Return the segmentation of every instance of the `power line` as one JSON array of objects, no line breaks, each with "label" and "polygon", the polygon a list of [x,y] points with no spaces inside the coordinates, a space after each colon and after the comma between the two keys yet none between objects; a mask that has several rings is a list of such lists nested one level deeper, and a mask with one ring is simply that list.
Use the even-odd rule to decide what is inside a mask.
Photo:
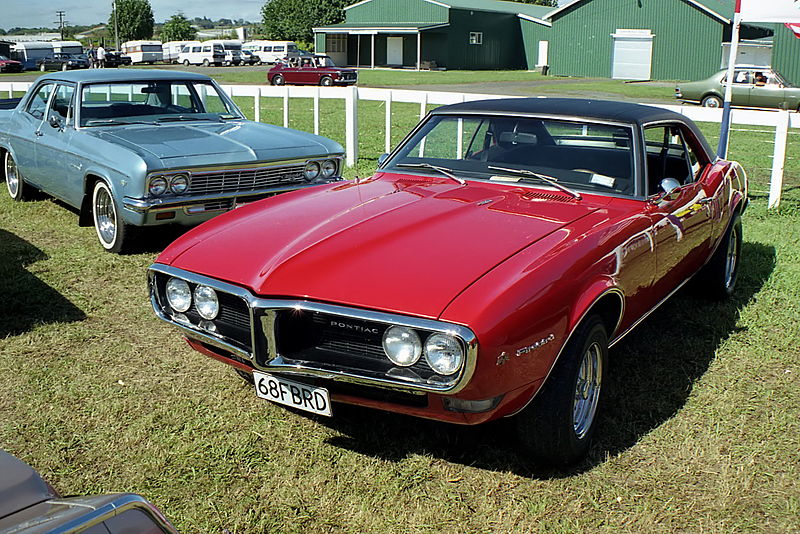
[{"label": "power line", "polygon": [[56,12],[59,19],[58,21],[54,21],[54,23],[59,25],[61,40],[64,40],[64,35],[65,25],[69,23],[65,19],[64,21],[65,11],[59,10]]}]

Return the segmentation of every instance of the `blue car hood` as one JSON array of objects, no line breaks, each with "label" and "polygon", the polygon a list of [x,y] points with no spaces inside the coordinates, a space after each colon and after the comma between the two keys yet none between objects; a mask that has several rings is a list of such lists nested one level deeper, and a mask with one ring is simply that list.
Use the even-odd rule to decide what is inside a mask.
[{"label": "blue car hood", "polygon": [[128,125],[91,130],[92,134],[106,141],[122,146],[140,154],[143,158],[154,157],[160,159],[166,167],[181,165],[194,165],[247,162],[299,158],[317,155],[324,155],[342,150],[336,143],[324,138],[306,133],[248,121],[230,121],[224,122],[169,123],[158,125]]}]

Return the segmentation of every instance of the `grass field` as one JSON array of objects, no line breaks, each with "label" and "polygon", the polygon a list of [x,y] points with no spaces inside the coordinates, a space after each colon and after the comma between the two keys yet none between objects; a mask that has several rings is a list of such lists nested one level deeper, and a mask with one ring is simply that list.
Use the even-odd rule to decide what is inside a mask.
[{"label": "grass field", "polygon": [[[729,303],[709,303],[683,290],[611,351],[610,377],[597,439],[586,462],[566,474],[534,465],[516,453],[504,421],[484,428],[453,427],[356,408],[339,408],[333,420],[313,419],[262,401],[228,367],[191,351],[172,328],[156,320],[146,298],[145,269],[176,232],[163,229],[149,232],[150,244],[140,254],[116,256],[100,252],[93,228],[78,228],[75,213],[49,198],[16,204],[0,194],[0,447],[30,462],[65,495],[126,491],[140,492],[157,504],[183,533],[334,532],[800,532],[800,305],[800,166],[797,135],[791,135],[784,201],[779,211],[767,212],[766,201],[773,136],[767,128],[733,133],[731,152],[751,174],[752,203],[744,218],[745,239],[739,291]],[[369,174],[383,148],[383,107],[366,102],[360,111],[364,128],[359,166],[348,174]],[[398,139],[416,122],[419,106],[395,104],[393,119]],[[342,134],[337,105],[325,103],[321,133],[338,139]],[[293,127],[308,129],[311,114],[306,102],[294,103]],[[278,103],[263,102],[262,117],[275,123],[283,119]],[[703,125],[714,145],[716,125]]]}]

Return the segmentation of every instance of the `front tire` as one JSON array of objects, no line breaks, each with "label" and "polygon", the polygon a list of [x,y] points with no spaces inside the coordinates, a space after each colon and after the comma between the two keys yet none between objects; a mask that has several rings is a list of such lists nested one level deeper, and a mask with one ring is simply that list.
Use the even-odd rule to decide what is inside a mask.
[{"label": "front tire", "polygon": [[741,256],[742,236],[743,236],[741,218],[739,214],[735,214],[726,232],[725,236],[712,257],[699,273],[699,286],[708,297],[715,300],[727,299],[733,295],[738,277]]},{"label": "front tire", "polygon": [[125,223],[119,215],[119,210],[108,185],[104,181],[99,181],[94,184],[92,199],[92,211],[94,226],[101,245],[106,251],[114,253],[121,253],[126,250],[127,240],[129,240],[130,227]]},{"label": "front tire", "polygon": [[701,103],[702,107],[717,108],[721,108],[723,103],[722,99],[715,95],[710,95],[705,97],[704,97]]},{"label": "front tire", "polygon": [[187,67],[190,65],[190,61],[187,59],[186,58],[183,62],[183,64],[186,68]]},{"label": "front tire", "polygon": [[281,86],[285,84],[285,80],[283,76],[279,74],[276,74],[272,79],[272,85]]},{"label": "front tire", "polygon": [[323,76],[320,81],[320,85],[323,86],[332,86],[333,84],[333,79],[329,76]]},{"label": "front tire", "polygon": [[208,59],[203,59],[202,65],[205,67],[209,67],[210,65],[210,63]]},{"label": "front tire", "polygon": [[4,158],[4,173],[8,193],[11,199],[18,202],[25,200],[29,197],[29,186],[25,183],[23,178],[10,151],[6,151]]},{"label": "front tire", "polygon": [[602,387],[608,356],[608,339],[604,324],[599,316],[593,315],[583,321],[573,334],[542,389],[528,407],[516,416],[516,427],[519,440],[524,450],[535,458],[559,466],[575,464],[586,457],[596,424],[598,407],[601,399]]}]

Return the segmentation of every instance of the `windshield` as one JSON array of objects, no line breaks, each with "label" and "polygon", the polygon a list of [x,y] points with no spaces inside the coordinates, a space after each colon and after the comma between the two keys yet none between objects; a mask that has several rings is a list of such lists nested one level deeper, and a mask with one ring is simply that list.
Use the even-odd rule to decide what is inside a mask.
[{"label": "windshield", "polygon": [[159,80],[153,81],[94,84],[83,87],[81,98],[80,126],[88,126],[148,122],[156,123],[182,120],[221,120],[243,117],[237,107],[209,81]]},{"label": "windshield", "polygon": [[498,181],[541,184],[551,178],[564,187],[604,193],[634,195],[634,178],[633,135],[631,127],[564,120],[519,117],[442,115],[433,117],[403,145],[385,165],[384,170],[407,173],[411,167],[417,172],[442,174],[426,165],[435,165],[463,178]]}]

